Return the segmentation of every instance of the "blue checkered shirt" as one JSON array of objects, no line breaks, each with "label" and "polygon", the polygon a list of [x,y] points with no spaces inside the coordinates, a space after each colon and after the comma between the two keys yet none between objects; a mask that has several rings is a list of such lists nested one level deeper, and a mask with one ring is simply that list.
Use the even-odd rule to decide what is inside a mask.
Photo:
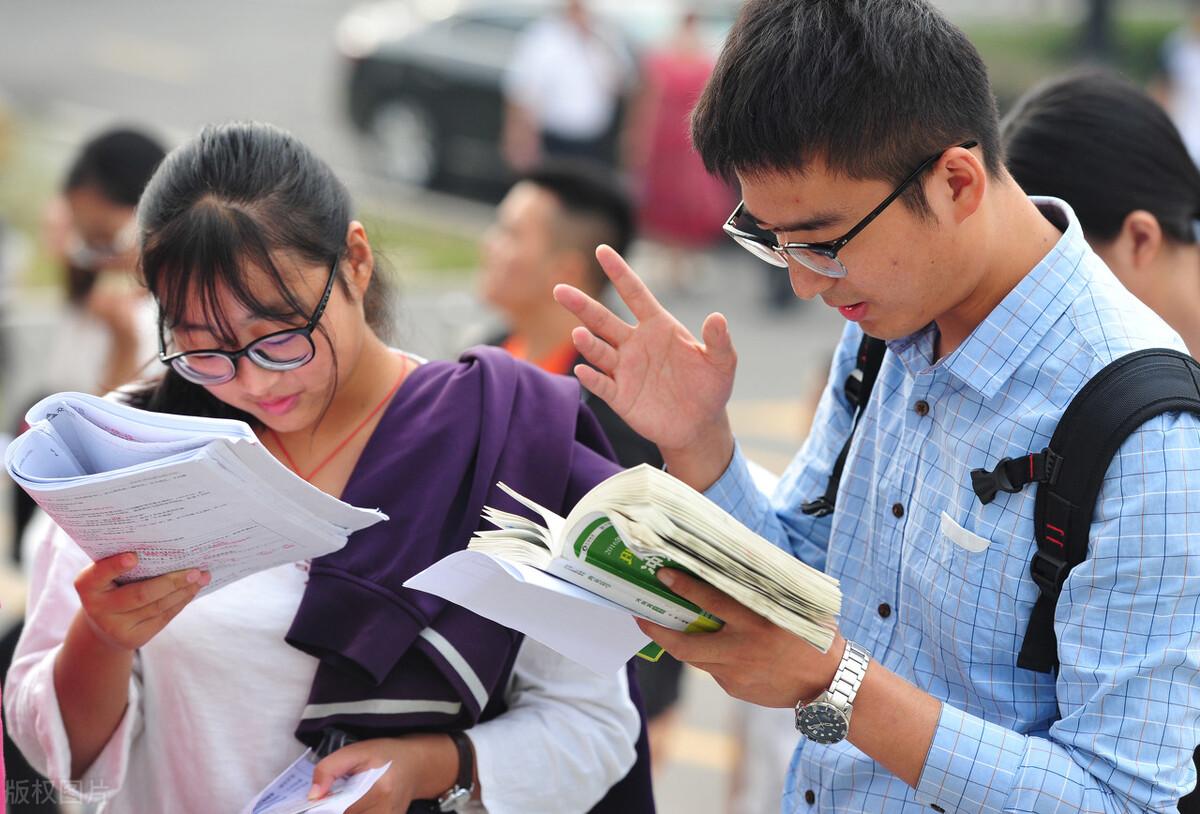
[{"label": "blue checkered shirt", "polygon": [[823,493],[837,455],[851,429],[852,411],[841,390],[863,334],[852,324],[845,330],[810,436],[770,498],[755,489],[740,452],[708,495],[760,534],[839,579],[844,593],[840,630],[869,650],[876,661],[944,703],[917,789],[911,788],[847,742],[827,747],[799,739],[784,792],[784,812],[989,812],[1168,811],[1197,781],[1191,760],[1200,732],[1200,420],[1190,414],[1167,414],[1148,422],[1126,439],[1106,473],[1091,530],[1088,558],[1071,572],[1057,605],[1055,624],[1061,668],[1057,676],[1019,669],[1015,661],[1038,590],[1028,574],[1033,542],[1034,487],[982,506],[971,489],[969,471],[1045,448],[1065,407],[1090,377],[1115,358],[1144,347],[1183,347],[1174,333],[1122,287],[1086,244],[1074,215],[1060,200],[1035,199],[1045,214],[1066,230],[1058,243],[952,354],[934,361],[934,326],[890,344],[875,389],[854,439],[832,517],[816,518],[801,514],[800,504]]}]

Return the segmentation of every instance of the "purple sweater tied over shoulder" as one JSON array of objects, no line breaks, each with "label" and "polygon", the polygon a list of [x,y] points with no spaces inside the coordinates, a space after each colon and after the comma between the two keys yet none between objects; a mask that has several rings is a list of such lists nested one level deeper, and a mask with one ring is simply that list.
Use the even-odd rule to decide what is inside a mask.
[{"label": "purple sweater tied over shoulder", "polygon": [[[485,525],[480,517],[484,505],[527,513],[495,486],[499,480],[563,516],[592,487],[619,469],[595,418],[580,401],[579,384],[571,378],[548,375],[498,349],[479,347],[465,353],[457,363],[430,362],[413,371],[385,410],[341,496],[351,504],[382,509],[391,519],[353,534],[343,549],[312,562],[308,585],[286,641],[321,660],[296,737],[314,747],[331,727],[358,739],[466,729],[505,712],[504,692],[523,636],[438,597],[403,587],[404,580],[466,545],[473,532]],[[635,765],[593,811],[634,813],[654,811],[644,721]],[[631,696],[642,712],[635,677],[630,669]]]}]

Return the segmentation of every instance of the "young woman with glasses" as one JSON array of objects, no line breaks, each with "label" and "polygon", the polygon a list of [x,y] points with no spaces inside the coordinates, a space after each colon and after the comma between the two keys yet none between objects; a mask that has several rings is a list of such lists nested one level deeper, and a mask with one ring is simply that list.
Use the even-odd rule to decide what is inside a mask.
[{"label": "young woman with glasses", "polygon": [[293,471],[333,496],[385,510],[391,521],[353,535],[343,550],[312,562],[267,570],[192,602],[209,575],[195,569],[120,587],[115,581],[133,563],[132,554],[92,563],[60,533],[37,554],[27,627],[6,692],[8,718],[18,745],[59,785],[69,782],[112,812],[237,811],[310,745],[326,756],[316,767],[315,796],[327,792],[334,778],[391,761],[391,769],[350,814],[418,810],[561,811],[649,811],[653,809],[639,708],[626,674],[600,678],[515,633],[433,597],[403,588],[403,580],[468,542],[484,504],[505,504],[493,484],[502,479],[561,511],[617,468],[573,381],[544,374],[498,350],[479,349],[456,363],[427,362],[386,345],[386,301],[366,231],[351,215],[348,194],[324,163],[284,132],[262,124],[237,124],[208,129],[167,157],[139,204],[140,265],[161,309],[160,358],[168,368],[161,379],[128,395],[135,404],[159,411],[240,418],[254,426],[263,444]]}]

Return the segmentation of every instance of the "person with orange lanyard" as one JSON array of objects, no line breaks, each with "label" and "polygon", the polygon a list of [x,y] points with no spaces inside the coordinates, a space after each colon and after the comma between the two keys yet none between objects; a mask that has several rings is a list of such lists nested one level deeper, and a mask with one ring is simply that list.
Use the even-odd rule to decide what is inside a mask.
[{"label": "person with orange lanyard", "polygon": [[[574,377],[574,366],[583,362],[570,337],[579,321],[556,305],[551,296],[554,285],[567,282],[600,299],[609,284],[593,253],[600,243],[628,247],[634,238],[636,218],[632,201],[611,170],[588,162],[560,159],[543,163],[518,179],[499,205],[495,221],[486,234],[483,249],[483,268],[477,286],[483,300],[503,316],[508,329],[489,340],[518,358],[533,363],[546,372]],[[657,769],[668,754],[682,676],[682,665],[666,653],[656,664],[637,660],[637,673],[647,715],[651,753]],[[621,465],[629,468],[644,462],[659,468],[663,460],[656,446],[632,430],[605,402],[582,389],[582,397],[597,418]]]},{"label": "person with orange lanyard", "polygon": [[118,580],[137,560],[130,552],[93,563],[60,529],[34,554],[27,621],[5,688],[6,722],[26,758],[56,784],[113,813],[239,811],[310,746],[318,754],[309,800],[325,797],[336,778],[391,763],[391,767],[347,813],[588,811],[652,814],[654,808],[639,697],[629,670],[601,677],[519,634],[440,599],[402,586],[407,578],[468,543],[485,504],[517,509],[494,484],[501,479],[561,513],[618,467],[595,420],[581,403],[576,382],[544,373],[495,348],[476,348],[455,362],[427,361],[387,345],[388,299],[365,229],[352,215],[348,193],[329,167],[289,134],[267,125],[241,123],[208,128],[167,156],[138,205],[140,268],[160,308],[160,378],[112,394],[146,410],[245,420],[270,452],[316,487],[356,505],[378,507],[391,519],[353,534],[341,550],[314,560],[268,569],[196,598],[211,576],[196,568],[125,585]]}]

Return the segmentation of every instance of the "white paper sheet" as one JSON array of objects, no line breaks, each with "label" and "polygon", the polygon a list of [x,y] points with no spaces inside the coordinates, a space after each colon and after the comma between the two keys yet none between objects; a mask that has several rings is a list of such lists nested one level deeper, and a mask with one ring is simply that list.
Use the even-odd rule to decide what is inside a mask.
[{"label": "white paper sheet", "polygon": [[307,796],[312,784],[315,765],[310,748],[242,810],[242,814],[341,814],[365,795],[380,777],[390,769],[392,763],[336,780],[327,796],[317,801],[308,801]]},{"label": "white paper sheet", "polygon": [[612,675],[650,641],[637,626],[630,611],[604,598],[531,567],[507,563],[481,552],[464,550],[446,557],[405,582],[408,587],[434,594],[524,634],[601,675]]}]

